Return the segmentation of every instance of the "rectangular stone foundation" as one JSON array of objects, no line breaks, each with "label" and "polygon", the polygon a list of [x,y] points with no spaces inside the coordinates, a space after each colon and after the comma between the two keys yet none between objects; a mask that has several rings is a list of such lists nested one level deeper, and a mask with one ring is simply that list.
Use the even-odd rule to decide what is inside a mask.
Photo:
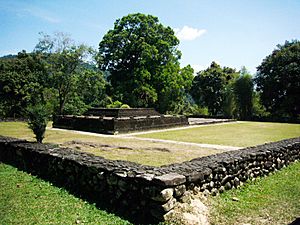
[{"label": "rectangular stone foundation", "polygon": [[58,128],[76,130],[84,131],[107,134],[115,134],[154,129],[158,129],[188,125],[188,118],[184,116],[179,116],[161,115],[152,109],[91,109],[83,116],[68,116],[70,115],[62,116],[64,115],[55,116],[53,120],[53,127]]},{"label": "rectangular stone foundation", "polygon": [[0,161],[9,164],[50,181],[59,187],[64,187],[72,193],[96,203],[109,211],[128,219],[136,224],[154,224],[164,220],[166,215],[171,211],[175,205],[185,201],[188,192],[195,193],[199,191],[214,195],[229,189],[238,187],[248,180],[260,176],[264,176],[289,164],[300,159],[300,137],[224,153],[195,159],[187,162],[179,163],[158,167],[146,166],[130,162],[118,160],[111,160],[65,148],[60,148],[56,146],[33,143],[18,139],[0,136]]}]

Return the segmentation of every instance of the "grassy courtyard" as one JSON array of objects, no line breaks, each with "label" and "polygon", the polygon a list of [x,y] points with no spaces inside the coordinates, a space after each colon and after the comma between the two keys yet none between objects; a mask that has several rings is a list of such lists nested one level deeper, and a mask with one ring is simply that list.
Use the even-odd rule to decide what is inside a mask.
[{"label": "grassy courtyard", "polygon": [[[129,222],[99,209],[92,205],[69,194],[64,190],[53,186],[49,183],[23,172],[19,171],[15,168],[4,164],[0,164],[0,221],[4,224],[121,224],[130,224]],[[249,183],[238,189],[231,190],[216,197],[208,198],[211,213],[210,218],[212,224],[287,224],[293,221],[300,213],[299,196],[300,190],[300,161],[266,178],[261,178]],[[180,162],[208,154],[214,154],[222,150],[205,149],[194,146],[186,146],[167,143],[153,142],[114,136],[94,136],[75,133],[71,131],[50,130],[46,132],[45,142],[58,144],[113,159],[122,159],[157,166],[174,162]],[[294,124],[240,122],[235,123],[194,127],[187,129],[145,134],[136,136],[200,143],[206,143],[236,146],[247,146],[299,136],[300,132],[300,125]],[[2,122],[0,126],[0,135],[16,137],[34,141],[34,136],[25,123],[21,122]]]},{"label": "grassy courtyard", "polygon": [[[72,131],[52,130],[47,130],[44,142],[47,143],[59,144],[60,146],[73,148],[79,151],[87,152],[110,159],[126,160],[146,165],[159,166],[174,163],[180,163],[195,158],[223,152],[223,150],[205,148],[194,145],[187,145],[140,140],[134,137],[161,139],[197,143],[214,144],[244,147],[300,136],[300,124],[269,123],[247,122],[237,122],[239,123],[218,124],[199,127],[192,127],[187,129],[168,131],[163,131],[128,137],[101,135],[95,136],[77,133]],[[2,122],[0,125],[0,135],[15,137],[34,141],[34,135],[24,122]],[[50,129],[51,123],[48,124]]]},{"label": "grassy courtyard", "polygon": [[[87,152],[104,157],[108,159],[112,159],[125,160],[140,163],[140,164],[157,166],[190,160],[194,158],[219,153],[223,150],[219,150],[197,147],[199,146],[182,146],[184,145],[166,143],[152,142],[127,138],[120,138],[116,136],[94,136],[75,133],[71,131],[47,130],[44,143],[51,143],[58,144],[65,147],[71,147],[79,151]],[[35,142],[34,135],[24,122],[2,122],[0,125],[0,135],[15,137],[24,139]]]},{"label": "grassy courtyard", "polygon": [[259,122],[236,122],[238,123],[219,124],[197,127],[186,129],[151,133],[139,135],[137,136],[140,137],[180,141],[186,142],[199,143],[216,144],[223,145],[244,147],[257,145],[269,142],[279,141],[280,140],[300,136],[300,125],[298,124],[275,123]]}]

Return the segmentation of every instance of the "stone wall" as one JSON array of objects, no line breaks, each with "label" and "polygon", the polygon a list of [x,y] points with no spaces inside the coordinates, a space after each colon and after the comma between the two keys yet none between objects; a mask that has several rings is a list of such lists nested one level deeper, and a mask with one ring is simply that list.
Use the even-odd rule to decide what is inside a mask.
[{"label": "stone wall", "polygon": [[189,190],[196,192],[200,191],[213,194],[241,185],[246,180],[265,175],[286,165],[300,159],[300,137],[267,144],[195,159],[187,162],[158,167],[145,166],[130,162],[115,160],[109,160],[89,154],[79,152],[66,148],[60,148],[50,145],[32,143],[22,140],[0,136],[0,161],[12,165],[48,180],[98,204],[108,210],[116,213],[136,223],[154,223],[164,220],[165,216],[171,212],[176,202],[184,202]]},{"label": "stone wall", "polygon": [[98,133],[110,134],[114,134],[130,132],[142,130],[156,129],[188,125],[188,119],[184,116],[168,116],[161,115],[159,116],[152,116],[130,117],[113,117],[91,116],[55,116],[53,119],[53,127],[58,128],[86,131]]},{"label": "stone wall", "polygon": [[103,116],[112,117],[126,117],[145,116],[158,116],[162,115],[160,114],[152,108],[107,108],[92,108],[85,112],[84,115],[91,116],[100,116],[105,117]]}]

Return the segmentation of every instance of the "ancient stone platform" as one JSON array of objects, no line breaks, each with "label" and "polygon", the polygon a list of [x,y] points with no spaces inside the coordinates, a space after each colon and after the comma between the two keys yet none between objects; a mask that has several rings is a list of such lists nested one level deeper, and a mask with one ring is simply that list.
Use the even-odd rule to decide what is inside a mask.
[{"label": "ancient stone platform", "polygon": [[158,129],[182,126],[189,125],[188,118],[184,116],[180,116],[164,115],[160,114],[153,109],[143,108],[121,109],[122,108],[111,109],[97,108],[93,108],[86,112],[83,116],[63,115],[59,115],[54,117],[53,122],[53,127],[58,128],[75,130],[84,131],[107,134],[113,134],[124,133],[154,129]]}]

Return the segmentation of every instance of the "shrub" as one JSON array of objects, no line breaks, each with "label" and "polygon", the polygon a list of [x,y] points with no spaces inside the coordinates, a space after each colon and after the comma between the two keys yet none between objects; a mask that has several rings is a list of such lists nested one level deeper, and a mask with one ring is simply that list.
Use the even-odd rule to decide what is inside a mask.
[{"label": "shrub", "polygon": [[119,108],[124,108],[129,109],[131,107],[129,105],[125,104],[124,104]]},{"label": "shrub", "polygon": [[123,103],[119,101],[115,101],[110,104],[105,107],[109,108],[120,108],[123,104]]},{"label": "shrub", "polygon": [[34,105],[27,107],[28,123],[29,127],[33,132],[38,143],[42,143],[42,141],[44,138],[44,136],[48,120],[50,115],[49,111],[45,105],[41,104],[36,104],[38,105]]}]

